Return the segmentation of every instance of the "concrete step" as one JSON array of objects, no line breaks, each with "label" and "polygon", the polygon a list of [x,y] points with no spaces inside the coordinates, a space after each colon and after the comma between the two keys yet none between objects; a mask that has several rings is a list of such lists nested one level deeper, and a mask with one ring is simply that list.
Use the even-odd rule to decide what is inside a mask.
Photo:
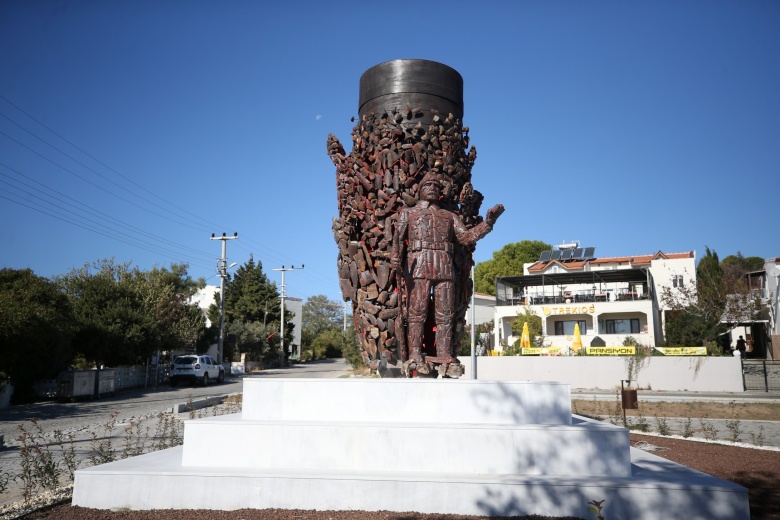
[{"label": "concrete step", "polygon": [[[288,509],[399,511],[490,516],[539,515],[591,518],[587,504],[590,500],[604,500],[605,516],[611,520],[646,520],[662,518],[681,518],[719,520],[749,520],[747,489],[631,447],[632,474],[628,477],[597,477],[525,476],[501,474],[454,474],[434,471],[396,472],[380,470],[355,472],[351,470],[298,470],[186,466],[182,464],[182,446],[77,471],[72,505],[102,509],[205,509],[220,510],[281,508]],[[436,467],[432,461],[426,467]]]},{"label": "concrete step", "polygon": [[436,470],[452,474],[509,473],[527,475],[630,476],[628,429],[577,416],[567,425],[528,425],[451,423],[447,424],[415,423],[308,421],[259,421],[245,419],[239,414],[185,421],[183,464],[187,466],[230,467],[251,467],[274,469],[360,471],[369,468],[381,468],[388,471],[413,472],[429,467],[429,461],[435,461]]}]

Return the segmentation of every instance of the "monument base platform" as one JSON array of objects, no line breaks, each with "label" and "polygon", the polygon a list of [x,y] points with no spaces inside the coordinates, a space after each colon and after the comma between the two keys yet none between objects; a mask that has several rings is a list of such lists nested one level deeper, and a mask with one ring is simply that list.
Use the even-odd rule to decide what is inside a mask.
[{"label": "monument base platform", "polygon": [[630,447],[626,429],[571,414],[569,386],[553,382],[498,382],[459,380],[314,380],[257,378],[244,381],[243,413],[185,421],[184,446],[76,471],[73,505],[103,509],[253,509],[380,510],[496,516],[529,515],[592,517],[587,502],[604,500],[604,515],[611,520],[635,520],[665,518],[748,520],[747,489]]},{"label": "monument base platform", "polygon": [[[667,518],[710,519],[750,519],[746,491],[742,487],[685,467],[631,447],[632,476],[628,477],[587,477],[451,474],[423,471],[401,473],[381,471],[268,470],[247,468],[182,466],[182,446],[77,471],[72,504],[89,508],[142,510],[157,509],[214,509],[219,510],[283,508],[291,509],[391,511],[495,516],[532,515],[593,517],[586,509],[590,500],[603,500],[607,518],[633,520]],[[459,457],[469,448],[462,447]]]}]

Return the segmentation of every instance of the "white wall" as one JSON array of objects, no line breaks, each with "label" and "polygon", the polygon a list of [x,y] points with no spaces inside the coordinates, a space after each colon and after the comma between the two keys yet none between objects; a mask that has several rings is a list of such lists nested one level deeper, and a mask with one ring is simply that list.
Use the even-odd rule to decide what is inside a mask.
[{"label": "white wall", "polygon": [[683,275],[684,283],[685,287],[691,287],[695,285],[696,281],[696,273],[695,258],[671,259],[665,259],[659,258],[651,261],[650,271],[657,293],[656,298],[660,299],[662,288],[666,287],[673,288],[672,279],[672,275]]},{"label": "white wall", "polygon": [[[631,360],[638,359],[633,357],[561,357],[505,356],[494,357],[480,356],[477,360],[477,375],[479,380],[520,381],[557,381],[570,384],[572,389],[612,389],[620,387],[621,379],[628,379]],[[733,357],[646,357],[638,366],[634,365],[635,378],[639,388],[666,391],[744,392],[740,359]],[[470,357],[459,357],[464,366],[464,378],[470,378]]]},{"label": "white wall", "polygon": [[[475,293],[474,297],[475,305],[475,320],[477,325],[487,322],[493,322],[495,313],[495,304],[496,300],[495,296],[488,295],[480,293]],[[470,303],[465,317],[467,325],[471,326],[472,314],[471,303]]]}]

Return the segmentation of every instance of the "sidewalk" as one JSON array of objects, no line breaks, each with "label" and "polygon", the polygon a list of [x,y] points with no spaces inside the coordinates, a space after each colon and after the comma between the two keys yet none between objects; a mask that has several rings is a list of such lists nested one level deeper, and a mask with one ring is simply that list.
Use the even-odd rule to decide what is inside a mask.
[{"label": "sidewalk", "polygon": [[[727,404],[732,402],[743,403],[780,403],[780,392],[755,392],[757,391],[734,393],[724,392],[658,391],[637,389],[638,401],[655,402],[694,402],[698,401],[723,403]],[[609,390],[593,389],[571,389],[571,399],[612,401],[620,398],[620,390],[613,389]]]},{"label": "sidewalk", "polygon": [[[780,448],[780,414],[776,421],[734,419],[694,418],[689,418],[643,416],[650,432],[658,434],[662,429],[669,429],[672,435],[682,435],[686,429],[690,429],[696,439],[714,439],[718,441],[732,441],[736,438],[738,442],[751,446],[759,446]],[[780,392],[746,392],[738,393],[716,392],[676,392],[643,390],[639,389],[637,393],[638,402],[686,402],[707,402],[725,404],[735,403],[740,404],[759,403],[780,404]],[[572,389],[571,394],[572,400],[593,401],[620,401],[620,390]],[[628,416],[629,424],[637,424],[637,416]]]}]

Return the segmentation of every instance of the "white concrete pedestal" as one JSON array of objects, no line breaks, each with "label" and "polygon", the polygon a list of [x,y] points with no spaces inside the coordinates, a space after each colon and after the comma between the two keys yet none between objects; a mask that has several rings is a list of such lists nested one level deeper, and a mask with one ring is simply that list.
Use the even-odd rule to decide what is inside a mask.
[{"label": "white concrete pedestal", "polygon": [[628,430],[571,414],[569,385],[551,382],[495,382],[463,380],[357,379],[245,379],[243,413],[185,422],[184,446],[76,471],[73,504],[85,507],[143,509],[215,509],[266,508],[383,510],[504,516],[530,514],[590,517],[587,502],[604,499],[605,517],[612,519],[676,518],[749,519],[747,489],[629,447]]}]

